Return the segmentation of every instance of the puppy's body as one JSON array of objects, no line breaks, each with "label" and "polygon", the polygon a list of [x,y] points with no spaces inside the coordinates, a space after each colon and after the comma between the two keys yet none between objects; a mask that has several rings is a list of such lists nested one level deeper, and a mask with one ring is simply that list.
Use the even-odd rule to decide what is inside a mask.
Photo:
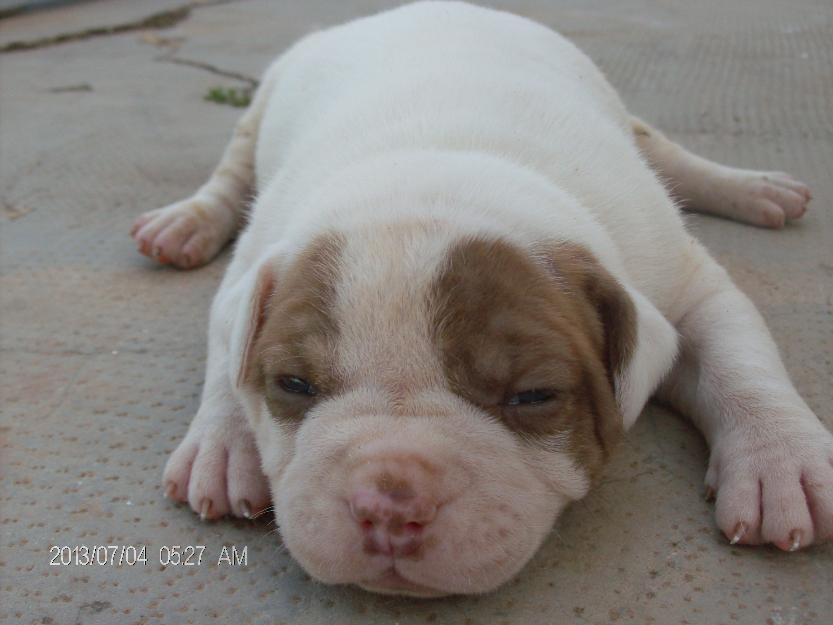
[{"label": "puppy's body", "polygon": [[[630,116],[595,66],[570,43],[544,27],[526,19],[464,5],[417,4],[379,16],[365,19],[306,38],[283,56],[270,71],[272,92],[264,113],[257,151],[257,169],[262,211],[255,210],[251,230],[259,249],[280,239],[292,239],[301,244],[323,225],[431,216],[460,222],[464,229],[515,232],[526,241],[552,236],[588,244],[610,270],[630,272],[635,287],[668,312],[685,259],[678,252],[690,243],[678,213],[652,171],[645,166],[634,141]],[[423,203],[379,202],[373,196],[432,194],[439,198],[443,192],[491,199],[484,205],[476,200],[450,213],[447,200],[427,207]],[[345,192],[368,197],[367,213],[357,214],[356,202],[345,201]],[[667,267],[667,275],[658,275],[657,267]]]},{"label": "puppy's body", "polygon": [[[245,189],[256,181],[257,198],[213,307],[204,401],[187,437],[166,468],[167,491],[206,516],[247,513],[268,503],[268,480],[285,543],[308,571],[323,581],[358,583],[375,590],[426,595],[490,590],[510,577],[531,557],[564,505],[584,495],[623,428],[630,426],[665,375],[664,396],[697,421],[713,449],[707,483],[718,492],[718,523],[731,539],[791,548],[831,537],[833,526],[833,440],[792,388],[760,315],[684,227],[679,212],[652,168],[661,169],[701,209],[773,226],[802,213],[809,195],[801,184],[784,175],[730,170],[690,155],[630,116],[596,67],[568,41],[527,19],[456,3],[420,3],[311,35],[273,64],[214,176],[192,199],[139,219],[135,235],[145,249],[183,266],[206,261],[235,230]],[[673,371],[680,333],[683,349]]]}]

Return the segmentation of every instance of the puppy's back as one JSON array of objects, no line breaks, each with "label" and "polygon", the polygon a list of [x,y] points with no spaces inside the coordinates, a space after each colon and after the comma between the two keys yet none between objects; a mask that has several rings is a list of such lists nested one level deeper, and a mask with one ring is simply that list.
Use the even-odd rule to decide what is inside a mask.
[{"label": "puppy's back", "polygon": [[[626,111],[597,68],[571,43],[543,25],[515,15],[456,2],[419,2],[310,35],[291,48],[280,60],[280,73],[263,124],[263,135],[270,139],[258,145],[258,178],[268,181],[281,166],[328,170],[353,161],[357,156],[390,148],[417,148],[484,149],[529,159],[530,144],[559,144],[559,137],[576,133],[575,111],[618,119],[625,125]],[[326,164],[319,161],[323,153],[328,157]]]},{"label": "puppy's back", "polygon": [[[683,245],[683,224],[661,184],[641,158],[631,133],[630,118],[615,92],[592,62],[569,41],[542,25],[514,15],[457,2],[420,2],[316,33],[299,42],[276,62],[277,79],[263,120],[257,152],[258,184],[275,200],[256,207],[274,213],[263,222],[286,224],[299,217],[296,208],[334,177],[356,163],[403,151],[468,152],[493,155],[543,176],[586,208],[589,218],[608,230],[634,275],[651,275],[651,268],[668,263],[668,252]],[[523,214],[511,215],[512,220],[523,221]]]}]

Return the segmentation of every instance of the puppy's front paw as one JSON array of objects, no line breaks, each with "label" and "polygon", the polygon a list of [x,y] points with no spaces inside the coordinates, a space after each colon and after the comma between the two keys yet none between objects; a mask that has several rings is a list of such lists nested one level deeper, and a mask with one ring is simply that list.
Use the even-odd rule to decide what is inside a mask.
[{"label": "puppy's front paw", "polygon": [[833,539],[833,437],[827,431],[815,429],[801,432],[784,432],[761,441],[747,434],[734,433],[718,441],[713,452],[706,478],[707,491],[716,493],[716,514],[718,526],[732,544],[773,544],[784,551],[793,551],[811,544]]},{"label": "puppy's front paw", "polygon": [[146,212],[136,219],[129,234],[134,238],[141,253],[163,264],[169,264],[185,269],[193,268],[206,264],[217,254],[233,235],[235,228],[235,217],[221,206],[212,204],[202,200],[192,198],[158,209]]},{"label": "puppy's front paw", "polygon": [[181,443],[171,455],[166,465],[163,476],[163,486],[167,497],[189,504],[203,519],[214,519],[230,514],[251,519],[270,504],[268,480],[262,473],[259,454],[252,434],[244,424],[234,424],[230,418],[214,419],[202,419],[198,417]]}]

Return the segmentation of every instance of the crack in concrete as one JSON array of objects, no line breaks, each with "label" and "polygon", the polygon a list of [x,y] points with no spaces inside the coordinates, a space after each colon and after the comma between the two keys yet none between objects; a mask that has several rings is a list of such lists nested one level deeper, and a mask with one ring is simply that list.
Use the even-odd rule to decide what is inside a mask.
[{"label": "crack in concrete", "polygon": [[53,350],[47,349],[35,349],[23,347],[0,347],[0,354],[7,354],[16,355],[23,354],[28,355],[56,357],[69,356],[95,357],[100,356],[117,356],[121,354],[142,355],[152,352],[156,354],[176,354],[184,352],[190,352],[194,351],[194,344],[170,347],[131,347],[103,348],[95,350],[88,350],[76,348],[57,349]]},{"label": "crack in concrete", "polygon": [[[79,31],[75,31],[32,40],[14,41],[0,46],[0,54],[49,47],[69,42],[112,35],[141,30],[154,30],[172,28],[190,16],[192,10],[232,3],[238,0],[197,0],[176,8],[158,12],[137,20],[109,26],[94,27]],[[0,19],[14,17],[16,13],[8,15],[0,15]]]},{"label": "crack in concrete", "polygon": [[59,87],[54,87],[47,90],[51,93],[59,93],[82,92],[93,92],[93,87],[88,83],[82,83],[80,84],[70,85]]},{"label": "crack in concrete", "polygon": [[188,17],[194,7],[192,3],[177,8],[159,12],[138,20],[114,25],[97,27],[26,41],[12,41],[0,47],[0,53],[6,53],[48,47],[69,42],[105,36],[146,29],[161,29],[173,27]]},{"label": "crack in concrete", "polygon": [[247,83],[254,89],[259,85],[259,80],[241,73],[229,70],[225,70],[214,65],[205,62],[177,57],[170,55],[164,55],[156,58],[157,61],[192,67],[206,71],[217,75]]}]

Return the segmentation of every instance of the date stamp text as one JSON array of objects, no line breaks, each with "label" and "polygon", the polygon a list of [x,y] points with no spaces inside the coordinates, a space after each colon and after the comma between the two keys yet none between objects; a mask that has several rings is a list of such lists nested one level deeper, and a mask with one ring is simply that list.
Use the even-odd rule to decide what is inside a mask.
[{"label": "date stamp text", "polygon": [[248,546],[223,545],[218,553],[207,553],[206,545],[162,545],[158,549],[143,545],[86,545],[64,546],[52,545],[49,550],[49,566],[108,566],[112,567],[160,565],[164,567],[192,566],[201,566],[207,564],[230,567],[244,567],[248,565]]}]

